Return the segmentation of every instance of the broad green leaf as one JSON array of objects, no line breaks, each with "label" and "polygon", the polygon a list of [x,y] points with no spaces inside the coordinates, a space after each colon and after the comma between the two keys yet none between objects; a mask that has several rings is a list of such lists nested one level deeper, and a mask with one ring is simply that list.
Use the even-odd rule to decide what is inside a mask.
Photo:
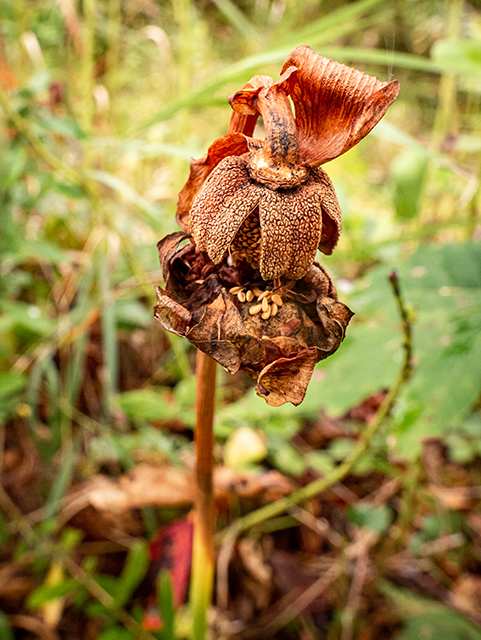
[{"label": "broad green leaf", "polygon": [[387,597],[393,602],[398,614],[404,622],[402,631],[396,636],[396,640],[418,640],[422,638],[426,640],[481,640],[481,631],[459,613],[453,611],[444,605],[413,594],[412,592],[398,588],[386,581],[377,584]]},{"label": "broad green leaf", "polygon": [[[442,436],[450,430],[459,428],[470,413],[481,390],[481,243],[468,242],[459,244],[423,245],[407,261],[397,263],[403,297],[407,305],[415,308],[413,328],[413,344],[415,367],[412,377],[401,393],[394,411],[394,433],[400,452],[405,456],[414,458],[420,451],[422,439],[428,436]],[[364,399],[367,395],[391,386],[399,371],[403,360],[402,334],[392,292],[387,281],[388,268],[380,267],[368,274],[348,303],[356,315],[338,352],[319,365],[309,386],[303,406],[323,405],[330,413],[341,414]]]}]

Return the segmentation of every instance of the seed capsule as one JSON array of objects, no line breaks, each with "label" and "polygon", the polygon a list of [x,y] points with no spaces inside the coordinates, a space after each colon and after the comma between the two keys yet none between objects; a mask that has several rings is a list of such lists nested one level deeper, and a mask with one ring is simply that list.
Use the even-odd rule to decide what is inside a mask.
[{"label": "seed capsule", "polygon": [[249,310],[250,315],[254,315],[258,313],[262,310],[262,304],[258,303],[260,304],[253,305]]}]

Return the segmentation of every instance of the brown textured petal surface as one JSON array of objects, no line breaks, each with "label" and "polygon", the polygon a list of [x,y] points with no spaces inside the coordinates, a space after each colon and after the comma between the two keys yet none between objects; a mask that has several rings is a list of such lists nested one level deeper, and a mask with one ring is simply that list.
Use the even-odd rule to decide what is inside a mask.
[{"label": "brown textured petal surface", "polygon": [[272,279],[284,276],[294,279],[299,279],[306,273],[314,260],[321,236],[321,205],[317,185],[308,183],[292,190],[280,191],[263,190],[259,209],[262,234],[262,248],[260,266],[261,275],[266,280]]},{"label": "brown textured petal surface", "polygon": [[209,148],[206,154],[198,160],[193,159],[191,162],[189,177],[185,185],[179,194],[176,217],[177,222],[182,229],[187,232],[191,232],[189,217],[190,209],[195,198],[202,188],[209,175],[221,160],[229,156],[238,156],[247,152],[247,138],[241,133],[229,133],[216,140]]},{"label": "brown textured petal surface", "polygon": [[304,398],[308,384],[311,378],[314,367],[317,361],[317,349],[313,347],[302,351],[290,358],[281,358],[266,366],[259,375],[258,382],[257,395],[263,397],[270,406],[280,406],[289,401],[296,406],[300,404]]},{"label": "brown textured petal surface", "polygon": [[310,179],[317,185],[322,211],[322,233],[318,249],[327,255],[331,254],[339,239],[342,228],[342,214],[333,184],[327,174],[321,167],[311,170]]},{"label": "brown textured petal surface", "polygon": [[224,256],[235,235],[245,218],[251,213],[258,203],[260,195],[260,187],[252,183],[246,169],[245,155],[240,157],[229,157],[222,160],[213,172],[192,205],[190,215],[193,237],[200,251],[206,251],[215,263],[219,263]]},{"label": "brown textured petal surface", "polygon": [[386,83],[317,54],[306,45],[297,48],[290,54],[283,67],[283,72],[293,65],[298,68],[297,84],[292,87],[291,96],[295,106],[297,131],[300,147],[301,161],[309,166],[316,166],[337,157],[358,143],[375,126],[398,95],[400,84],[396,81]]}]

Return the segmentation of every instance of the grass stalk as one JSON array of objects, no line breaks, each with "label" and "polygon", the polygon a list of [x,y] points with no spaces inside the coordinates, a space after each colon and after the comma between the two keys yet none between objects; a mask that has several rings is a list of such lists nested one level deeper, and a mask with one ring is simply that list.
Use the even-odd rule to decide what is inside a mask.
[{"label": "grass stalk", "polygon": [[207,627],[207,611],[211,603],[215,561],[214,545],[215,511],[212,476],[213,470],[213,451],[214,441],[213,426],[216,377],[216,362],[198,350],[196,371],[197,377],[196,420],[195,432],[197,495],[195,511],[191,589],[191,608],[193,619],[193,640],[204,640]]}]

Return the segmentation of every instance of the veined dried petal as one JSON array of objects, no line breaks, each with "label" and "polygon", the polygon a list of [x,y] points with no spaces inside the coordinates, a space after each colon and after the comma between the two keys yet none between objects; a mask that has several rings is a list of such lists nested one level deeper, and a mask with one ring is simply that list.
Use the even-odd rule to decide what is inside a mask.
[{"label": "veined dried petal", "polygon": [[284,64],[282,72],[294,66],[299,70],[290,94],[295,107],[297,136],[299,141],[301,163],[310,166],[317,166],[335,158],[348,150],[362,140],[380,120],[399,93],[399,83],[395,81],[385,83],[352,68],[330,60],[316,53],[309,46],[301,46],[292,51]]}]

